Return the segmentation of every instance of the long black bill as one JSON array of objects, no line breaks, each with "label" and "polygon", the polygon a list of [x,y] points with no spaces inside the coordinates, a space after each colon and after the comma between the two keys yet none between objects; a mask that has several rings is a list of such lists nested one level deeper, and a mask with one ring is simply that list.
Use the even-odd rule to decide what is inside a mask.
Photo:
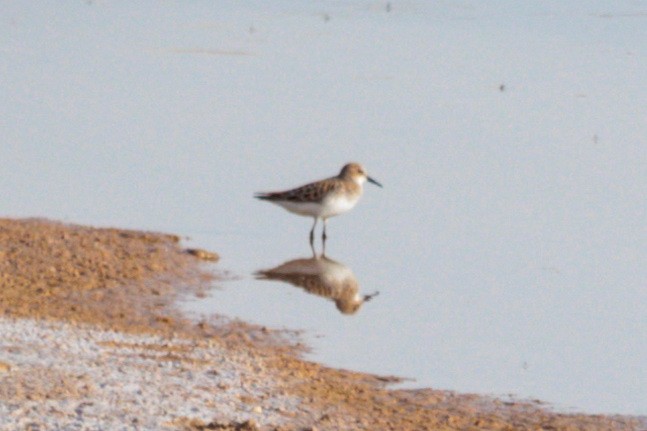
[{"label": "long black bill", "polygon": [[367,177],[367,181],[380,187],[383,187],[379,182],[374,179],[370,177]]}]

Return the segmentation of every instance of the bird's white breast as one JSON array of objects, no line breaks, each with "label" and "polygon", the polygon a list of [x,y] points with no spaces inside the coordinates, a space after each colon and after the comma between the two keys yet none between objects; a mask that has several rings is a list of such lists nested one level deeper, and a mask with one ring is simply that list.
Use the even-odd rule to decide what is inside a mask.
[{"label": "bird's white breast", "polygon": [[359,199],[359,194],[353,195],[338,194],[326,197],[323,201],[323,206],[322,213],[320,217],[326,218],[338,215],[345,212],[350,210],[355,206]]}]

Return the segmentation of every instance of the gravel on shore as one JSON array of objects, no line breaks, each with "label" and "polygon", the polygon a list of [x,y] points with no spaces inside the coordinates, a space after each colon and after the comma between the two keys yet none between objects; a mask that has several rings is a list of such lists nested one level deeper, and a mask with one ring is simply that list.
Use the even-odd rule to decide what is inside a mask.
[{"label": "gravel on shore", "polygon": [[0,365],[0,429],[5,431],[44,430],[151,430],[176,429],[184,424],[246,422],[282,425],[298,405],[298,399],[282,390],[278,381],[267,376],[261,357],[241,351],[232,351],[208,340],[191,339],[184,337],[172,338],[156,335],[130,334],[66,323],[27,319],[0,319]]}]

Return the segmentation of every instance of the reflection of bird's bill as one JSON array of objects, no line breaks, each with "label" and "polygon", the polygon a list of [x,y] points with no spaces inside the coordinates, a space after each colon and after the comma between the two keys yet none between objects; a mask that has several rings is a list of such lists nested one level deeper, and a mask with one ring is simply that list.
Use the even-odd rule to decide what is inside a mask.
[{"label": "reflection of bird's bill", "polygon": [[375,291],[374,293],[365,295],[363,297],[363,302],[367,302],[374,298],[375,297],[379,295],[379,291]]},{"label": "reflection of bird's bill", "polygon": [[351,269],[343,264],[327,257],[320,257],[293,259],[271,269],[256,272],[257,279],[282,281],[305,290],[309,293],[333,300],[341,313],[352,314],[358,311],[362,304],[374,297],[377,293],[370,295],[360,296],[358,282]]}]

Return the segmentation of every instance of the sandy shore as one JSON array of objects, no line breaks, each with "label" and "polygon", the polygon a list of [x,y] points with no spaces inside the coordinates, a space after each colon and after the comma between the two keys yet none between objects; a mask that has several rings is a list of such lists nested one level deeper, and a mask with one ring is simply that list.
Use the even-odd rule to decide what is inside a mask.
[{"label": "sandy shore", "polygon": [[179,294],[199,294],[207,289],[218,269],[204,260],[217,261],[217,255],[203,251],[182,249],[178,236],[68,225],[42,220],[0,220],[0,352],[0,430],[218,430],[222,429],[313,430],[337,430],[342,429],[391,430],[638,430],[647,428],[645,421],[629,417],[553,413],[536,402],[508,402],[480,396],[437,390],[388,390],[393,378],[333,369],[300,359],[298,347],[280,332],[224,319],[193,323],[172,307]]}]

